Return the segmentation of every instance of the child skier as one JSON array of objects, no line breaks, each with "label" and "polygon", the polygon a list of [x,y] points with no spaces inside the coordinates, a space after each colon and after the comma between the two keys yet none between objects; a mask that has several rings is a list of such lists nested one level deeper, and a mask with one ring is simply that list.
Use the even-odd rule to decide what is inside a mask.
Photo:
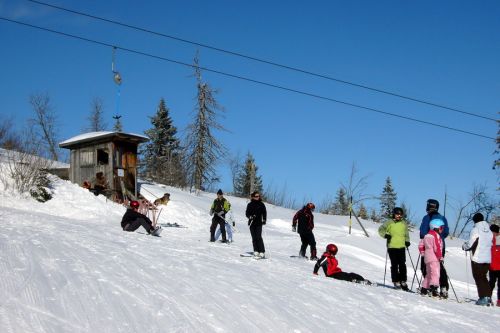
[{"label": "child skier", "polygon": [[422,287],[420,291],[422,295],[428,295],[429,291],[433,297],[438,297],[439,293],[440,263],[442,260],[442,240],[439,234],[441,233],[444,227],[444,222],[440,219],[431,219],[429,224],[430,230],[419,243],[419,251],[424,260],[426,267],[426,274],[422,283]]},{"label": "child skier", "polygon": [[497,290],[497,299],[496,306],[500,306],[500,239],[499,226],[494,224],[489,227],[493,234],[493,237],[491,251],[491,261],[489,273],[489,282],[492,293],[495,287],[496,282],[498,281]]},{"label": "child skier", "polygon": [[354,273],[347,273],[342,271],[338,266],[338,262],[335,256],[338,251],[338,247],[334,244],[327,244],[326,250],[318,261],[316,262],[313,273],[314,275],[318,275],[319,268],[322,267],[324,272],[326,276],[336,279],[359,283],[371,284],[371,282],[365,279],[358,274]]}]

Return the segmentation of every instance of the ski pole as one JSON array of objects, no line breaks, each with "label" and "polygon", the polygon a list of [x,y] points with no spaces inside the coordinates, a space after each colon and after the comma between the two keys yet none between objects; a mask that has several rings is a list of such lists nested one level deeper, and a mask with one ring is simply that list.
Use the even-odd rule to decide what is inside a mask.
[{"label": "ski pole", "polygon": [[470,298],[469,284],[469,280],[468,265],[468,258],[467,251],[465,251],[466,260],[465,262],[466,270],[466,274],[467,290],[467,297]]},{"label": "ski pole", "polygon": [[[414,275],[412,281],[411,287],[410,290],[412,290],[415,279],[417,277],[417,280],[419,283],[420,286],[420,281],[417,276],[417,269],[415,267],[414,269]],[[419,253],[418,257],[416,263],[417,261],[417,265],[420,261],[421,254]]]},{"label": "ski pole", "polygon": [[[416,269],[415,267],[410,253],[408,247],[406,248],[410,259],[410,261],[412,265],[412,267],[416,273]],[[418,281],[418,276],[417,279]],[[412,284],[413,286],[413,283]]]},{"label": "ski pole", "polygon": [[445,262],[441,262],[441,264],[443,267],[443,268],[446,272],[446,274],[448,278],[449,283],[451,287],[457,301],[459,304],[459,301],[456,293],[452,284],[451,279],[445,268],[444,263]]},{"label": "ski pole", "polygon": [[[262,229],[264,230],[264,235],[267,240],[267,236],[266,227],[265,229],[263,224],[262,228],[263,227]],[[268,258],[272,257],[270,255],[269,245],[267,248],[267,254],[268,252],[267,258]]]},{"label": "ski pole", "polygon": [[386,247],[386,258],[385,262],[384,277],[384,286],[386,283],[386,276],[387,266],[388,254],[388,250]]}]

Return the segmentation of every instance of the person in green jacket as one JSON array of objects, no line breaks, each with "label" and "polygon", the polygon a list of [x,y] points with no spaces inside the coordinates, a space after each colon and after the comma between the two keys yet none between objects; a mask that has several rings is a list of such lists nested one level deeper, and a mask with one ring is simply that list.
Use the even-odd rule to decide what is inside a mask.
[{"label": "person in green jacket", "polygon": [[222,238],[222,242],[225,243],[227,242],[225,225],[226,222],[225,217],[226,213],[230,210],[231,206],[228,200],[223,197],[223,193],[220,188],[217,193],[217,197],[214,201],[211,207],[210,211],[210,215],[213,216],[211,225],[210,230],[210,242],[215,242],[215,232],[218,224],[220,227]]},{"label": "person in green jacket", "polygon": [[407,222],[403,219],[404,213],[401,207],[395,207],[393,210],[392,219],[387,220],[384,224],[379,227],[378,231],[380,236],[387,239],[387,249],[391,264],[391,276],[395,289],[401,289],[408,291],[409,289],[406,282],[407,280],[406,257],[405,249],[410,246],[409,231]]}]

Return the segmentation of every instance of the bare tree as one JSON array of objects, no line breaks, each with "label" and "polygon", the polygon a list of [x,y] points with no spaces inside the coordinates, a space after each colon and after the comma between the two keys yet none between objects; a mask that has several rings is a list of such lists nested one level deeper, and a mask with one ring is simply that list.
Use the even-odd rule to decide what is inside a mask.
[{"label": "bare tree", "polygon": [[358,174],[358,170],[354,161],[351,167],[351,171],[350,175],[349,180],[346,184],[341,182],[341,186],[344,190],[346,194],[348,200],[352,198],[352,204],[353,206],[364,200],[373,199],[373,196],[370,196],[365,193],[366,188],[368,184],[368,180],[369,176],[364,176],[360,177]]},{"label": "bare tree", "polygon": [[19,134],[13,131],[13,123],[12,118],[4,119],[0,116],[0,147],[9,150],[20,151],[22,148],[22,142],[21,138]]},{"label": "bare tree", "polygon": [[[469,196],[469,199],[466,204],[460,204],[459,207],[456,223],[452,235],[454,237],[460,237],[471,224],[473,215],[478,212],[481,212],[487,221],[498,209],[499,203],[497,202],[488,195],[486,185],[475,185],[472,190]],[[457,229],[461,226],[460,230],[457,235]]]},{"label": "bare tree", "polygon": [[40,93],[38,94],[34,94],[30,96],[29,101],[33,109],[35,117],[29,120],[33,126],[34,133],[41,139],[40,142],[44,143],[44,147],[47,152],[47,156],[57,162],[59,158],[56,133],[56,115],[51,105],[48,93]]},{"label": "bare tree", "polygon": [[106,130],[107,126],[103,119],[104,109],[104,104],[103,99],[99,97],[95,97],[91,103],[91,110],[88,118],[87,119],[89,122],[89,126],[84,130],[91,132],[97,132]]},{"label": "bare tree", "polygon": [[226,149],[222,143],[216,139],[213,133],[214,130],[225,130],[223,126],[217,122],[218,111],[224,111],[215,99],[216,90],[212,89],[208,83],[202,81],[198,58],[197,54],[194,60],[195,75],[197,80],[197,103],[195,113],[194,122],[187,127],[186,152],[186,165],[190,175],[190,183],[193,188],[197,190],[201,190],[218,179],[216,174],[215,165],[223,159],[226,154]]},{"label": "bare tree", "polygon": [[230,157],[228,162],[231,175],[231,177],[233,188],[233,192],[236,192],[237,182],[237,180],[241,171],[243,163],[239,152],[234,156]]}]

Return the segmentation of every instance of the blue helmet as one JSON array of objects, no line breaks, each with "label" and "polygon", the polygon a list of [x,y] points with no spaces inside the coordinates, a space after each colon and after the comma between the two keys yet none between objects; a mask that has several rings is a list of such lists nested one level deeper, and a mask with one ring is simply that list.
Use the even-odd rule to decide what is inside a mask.
[{"label": "blue helmet", "polygon": [[438,229],[443,226],[444,226],[444,221],[438,218],[430,221],[429,225],[430,229]]}]

